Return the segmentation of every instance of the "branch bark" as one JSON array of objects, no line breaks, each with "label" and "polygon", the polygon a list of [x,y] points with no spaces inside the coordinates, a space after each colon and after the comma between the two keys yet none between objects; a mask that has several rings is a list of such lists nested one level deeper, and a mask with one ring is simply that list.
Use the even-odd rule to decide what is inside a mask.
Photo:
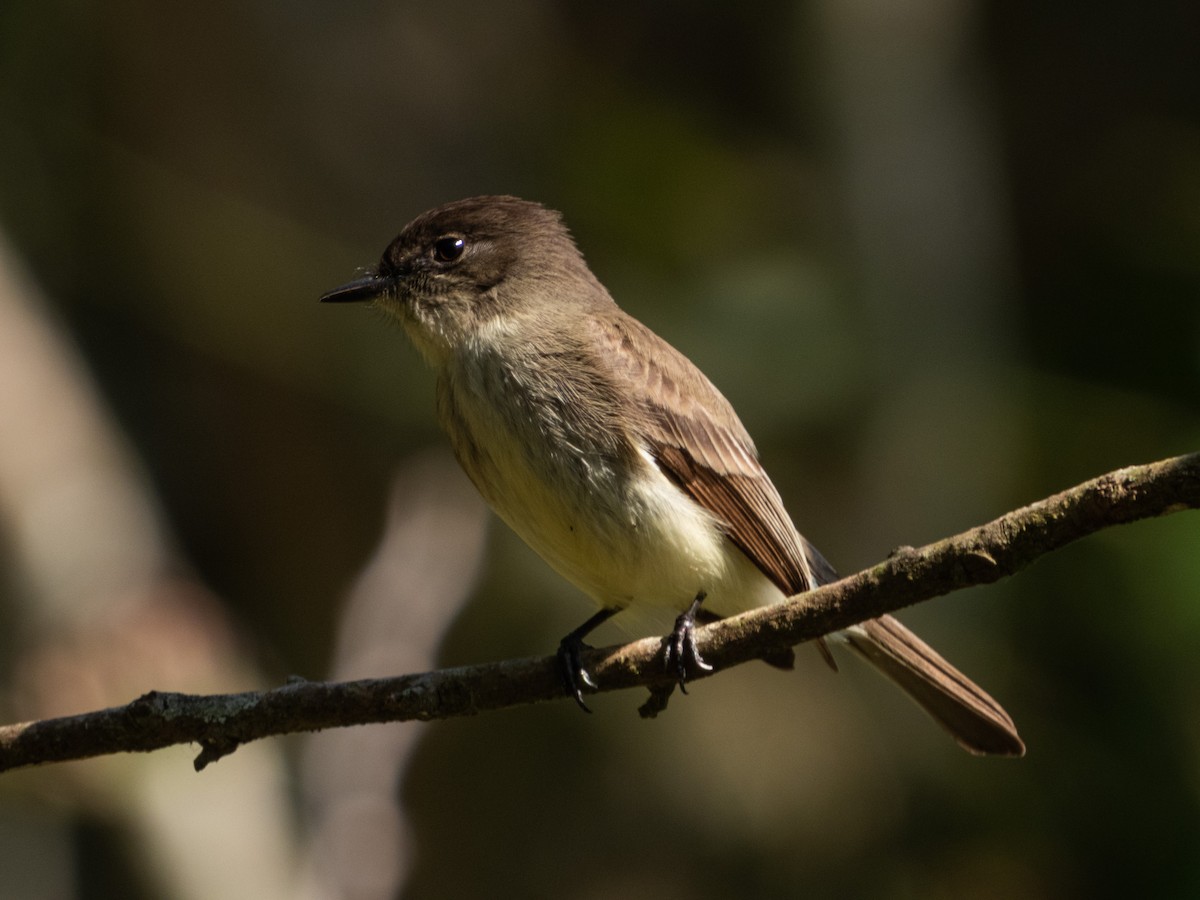
[{"label": "branch bark", "polygon": [[[274,735],[380,722],[442,719],[564,697],[554,657],[520,659],[386,678],[325,684],[298,680],[268,691],[204,696],[152,691],[126,705],[77,715],[0,727],[0,770],[123,752],[148,751],[180,743],[199,743],[198,770],[250,741]],[[1039,557],[1103,528],[1200,507],[1200,452],[1111,472],[960,534],[918,549],[904,548],[870,569],[779,604],[714,623],[696,631],[704,658],[719,671],[898,609],[966,587],[990,583],[1019,571]],[[661,639],[648,638],[625,645],[592,650],[583,659],[602,692],[645,686],[660,697],[672,682],[661,662]]]}]

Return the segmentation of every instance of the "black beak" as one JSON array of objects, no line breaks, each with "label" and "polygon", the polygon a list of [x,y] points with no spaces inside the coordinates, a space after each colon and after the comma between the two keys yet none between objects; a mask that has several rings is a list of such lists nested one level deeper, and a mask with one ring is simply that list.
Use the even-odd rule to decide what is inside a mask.
[{"label": "black beak", "polygon": [[354,302],[366,302],[374,299],[386,291],[389,285],[390,279],[377,275],[369,275],[336,288],[326,293],[320,297],[320,302],[335,302],[339,303]]}]

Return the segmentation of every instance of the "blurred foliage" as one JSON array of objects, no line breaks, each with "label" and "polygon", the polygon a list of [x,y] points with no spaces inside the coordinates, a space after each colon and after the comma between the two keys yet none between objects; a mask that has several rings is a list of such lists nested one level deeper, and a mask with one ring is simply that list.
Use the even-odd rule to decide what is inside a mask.
[{"label": "blurred foliage", "polygon": [[[801,529],[847,572],[1115,467],[1196,449],[1200,438],[1200,18],[1197,7],[1013,3],[871,4],[359,4],[215,2],[182,10],[169,4],[7,0],[0,16],[0,221],[26,257],[146,463],[191,561],[227,600],[270,669],[322,677],[340,595],[373,544],[392,463],[435,441],[430,379],[399,333],[358,310],[320,308],[315,297],[372,263],[405,221],[432,204],[481,192],[514,192],[563,209],[593,267],[621,303],[694,358],[739,407]],[[792,676],[753,667],[701,686],[653,724],[636,719],[634,696],[600,697],[590,718],[565,703],[431,726],[402,791],[418,844],[409,897],[1086,897],[1200,895],[1200,561],[1191,515],[1111,532],[1045,560],[1010,583],[926,606],[907,617],[1009,707],[1031,750],[1022,763],[971,760],[851,660],[835,680],[807,653]],[[546,652],[589,608],[513,537],[496,527],[489,576],[443,646],[448,664]],[[119,843],[88,832],[75,862],[108,884]]]}]

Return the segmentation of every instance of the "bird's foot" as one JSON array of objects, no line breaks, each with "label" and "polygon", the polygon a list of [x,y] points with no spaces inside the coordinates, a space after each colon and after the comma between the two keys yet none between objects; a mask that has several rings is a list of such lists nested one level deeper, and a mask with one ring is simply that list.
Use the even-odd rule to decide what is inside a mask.
[{"label": "bird's foot", "polygon": [[582,664],[581,653],[584,649],[591,649],[581,638],[573,633],[563,638],[556,653],[560,674],[567,694],[573,697],[580,708],[587,713],[592,712],[583,699],[583,687],[596,690],[596,684]]},{"label": "bird's foot", "polygon": [[596,690],[597,686],[582,664],[581,655],[582,651],[593,648],[583,642],[583,638],[602,623],[617,613],[617,609],[602,609],[583,624],[564,637],[560,642],[556,655],[559,670],[567,695],[572,696],[583,711],[592,712],[583,699],[583,688]]},{"label": "bird's foot", "polygon": [[686,685],[689,668],[701,671],[712,671],[713,667],[704,661],[697,648],[694,635],[697,614],[706,595],[702,591],[696,597],[687,610],[678,616],[671,634],[666,637],[664,657],[667,668],[675,674],[678,685],[683,693],[687,694]]}]

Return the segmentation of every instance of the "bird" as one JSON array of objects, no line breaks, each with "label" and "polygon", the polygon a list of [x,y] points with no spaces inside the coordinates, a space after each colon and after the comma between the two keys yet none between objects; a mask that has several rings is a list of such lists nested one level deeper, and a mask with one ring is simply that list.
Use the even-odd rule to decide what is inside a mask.
[{"label": "bird", "polygon": [[[835,569],[796,528],[733,406],[691,360],[619,306],[590,269],[560,213],[537,202],[499,195],[470,197],[425,211],[402,228],[375,268],[320,297],[324,303],[368,303],[396,321],[436,374],[436,412],[460,465],[493,510],[554,569],[594,601],[598,611],[560,641],[557,656],[566,694],[588,711],[583,692],[596,684],[580,661],[587,635],[601,623],[628,610],[658,608],[678,614],[665,642],[664,658],[685,691],[688,672],[710,668],[695,646],[695,624],[776,603],[839,578]],[[828,635],[831,642],[846,645],[898,685],[966,750],[976,755],[1023,756],[1026,749],[1011,718],[999,704],[890,614]],[[824,638],[817,647],[836,670]]]}]

